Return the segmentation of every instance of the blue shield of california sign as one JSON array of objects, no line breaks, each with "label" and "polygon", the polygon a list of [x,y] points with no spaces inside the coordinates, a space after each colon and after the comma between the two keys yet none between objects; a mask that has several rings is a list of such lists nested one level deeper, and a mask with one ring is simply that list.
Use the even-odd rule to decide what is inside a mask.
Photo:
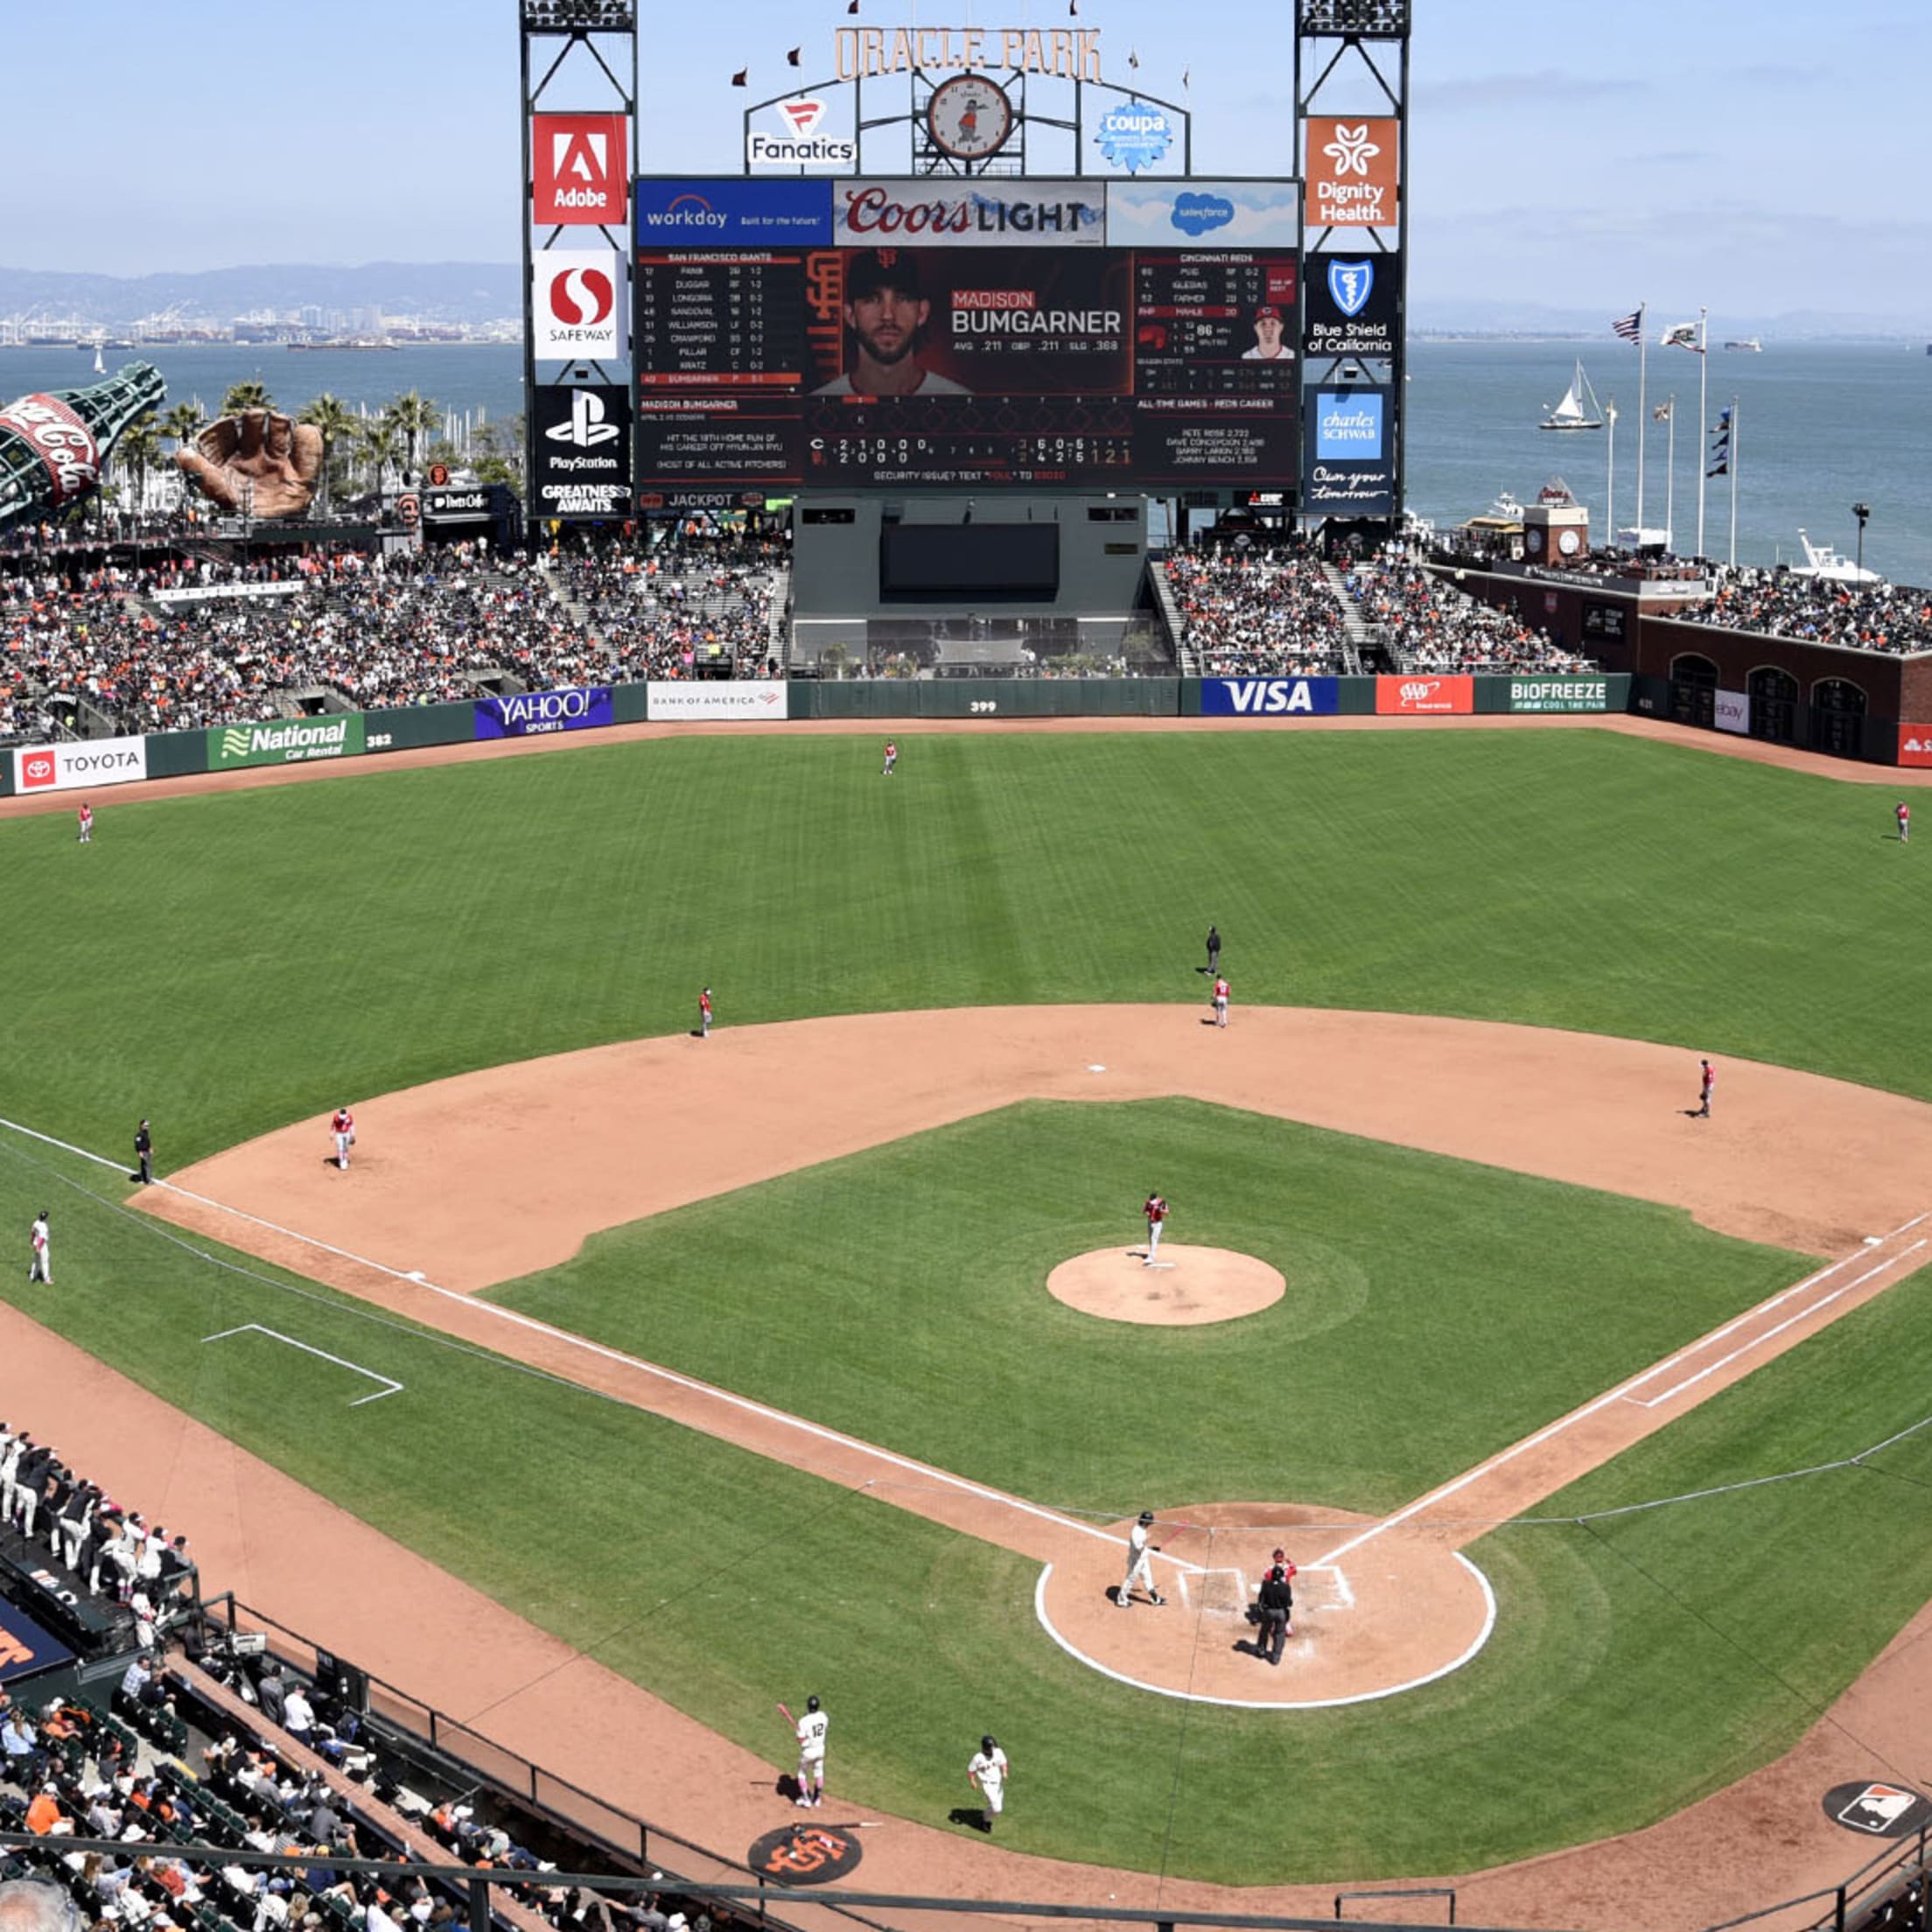
[{"label": "blue shield of california sign", "polygon": [[1164,112],[1139,102],[1130,102],[1110,108],[1099,120],[1095,138],[1104,159],[1112,166],[1124,167],[1130,173],[1154,164],[1166,157],[1172,139],[1172,127]]},{"label": "blue shield of california sign", "polygon": [[1342,316],[1350,319],[1358,316],[1368,300],[1374,286],[1375,270],[1373,261],[1365,259],[1348,261],[1334,259],[1327,264],[1327,286],[1330,296]]}]

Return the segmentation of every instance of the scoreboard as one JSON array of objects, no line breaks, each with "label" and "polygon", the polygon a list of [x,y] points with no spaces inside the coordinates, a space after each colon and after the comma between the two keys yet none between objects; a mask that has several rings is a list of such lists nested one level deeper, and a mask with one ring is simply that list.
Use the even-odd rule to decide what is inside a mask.
[{"label": "scoreboard", "polygon": [[[1115,245],[1109,202],[1119,183],[727,179],[715,182],[640,182],[632,310],[638,482],[642,493],[704,489],[1226,486],[1278,489],[1295,483],[1298,466],[1299,231],[1278,213],[1242,223],[1228,196],[1203,195],[1209,214],[1164,232],[1137,208],[1129,245]],[[1155,192],[1187,201],[1189,184],[1166,181]],[[1215,234],[1216,227],[1261,232],[1259,242]]]}]

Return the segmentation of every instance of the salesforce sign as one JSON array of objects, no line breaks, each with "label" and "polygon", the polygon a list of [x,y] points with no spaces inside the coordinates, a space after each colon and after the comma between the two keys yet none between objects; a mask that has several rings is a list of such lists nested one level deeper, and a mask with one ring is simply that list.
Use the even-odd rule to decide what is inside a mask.
[{"label": "salesforce sign", "polygon": [[566,732],[609,725],[613,722],[612,695],[609,687],[584,687],[538,692],[526,692],[478,700],[475,704],[474,735],[480,740]]}]

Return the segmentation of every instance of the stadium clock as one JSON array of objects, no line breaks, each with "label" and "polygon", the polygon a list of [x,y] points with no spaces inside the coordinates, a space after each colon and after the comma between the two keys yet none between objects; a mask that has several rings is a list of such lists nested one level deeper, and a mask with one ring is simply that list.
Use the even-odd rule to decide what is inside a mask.
[{"label": "stadium clock", "polygon": [[933,90],[927,106],[928,130],[935,146],[952,158],[964,161],[979,161],[997,154],[1009,139],[1016,121],[1012,98],[998,84],[978,74],[964,74],[948,79]]}]

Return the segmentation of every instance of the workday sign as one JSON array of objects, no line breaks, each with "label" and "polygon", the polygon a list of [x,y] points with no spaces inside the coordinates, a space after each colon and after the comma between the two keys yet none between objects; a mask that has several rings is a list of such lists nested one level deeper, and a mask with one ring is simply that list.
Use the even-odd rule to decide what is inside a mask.
[{"label": "workday sign", "polygon": [[612,690],[603,687],[583,687],[537,692],[525,692],[477,700],[475,706],[474,735],[480,740],[568,732],[610,725],[613,721]]}]

